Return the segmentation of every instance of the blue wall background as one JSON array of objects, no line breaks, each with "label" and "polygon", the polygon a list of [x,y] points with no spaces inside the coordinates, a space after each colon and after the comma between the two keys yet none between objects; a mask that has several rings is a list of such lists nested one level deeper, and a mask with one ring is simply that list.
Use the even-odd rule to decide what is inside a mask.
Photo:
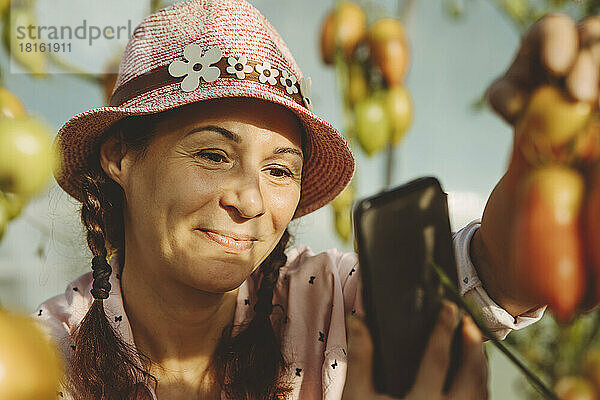
[{"label": "blue wall background", "polygon": [[[414,98],[415,112],[414,122],[404,143],[397,150],[397,163],[394,173],[394,186],[425,174],[437,176],[448,193],[453,230],[457,230],[473,219],[481,216],[486,199],[503,173],[508,159],[512,136],[510,128],[488,110],[473,112],[470,105],[479,98],[492,79],[506,69],[518,44],[518,35],[507,20],[494,8],[491,1],[471,1],[466,18],[458,23],[445,16],[440,1],[416,0],[407,29],[412,51],[412,61],[406,84]],[[11,224],[0,246],[0,300],[6,306],[31,312],[43,300],[64,290],[67,283],[89,269],[90,256],[78,218],[78,205],[54,184],[28,206],[21,217]],[[340,101],[334,71],[321,65],[318,49],[320,26],[326,13],[333,5],[333,0],[250,0],[275,26],[288,44],[305,75],[313,78],[312,94],[316,112],[339,128],[343,127]],[[65,74],[56,74],[45,80],[35,80],[25,74],[6,74],[5,85],[18,94],[30,111],[43,117],[55,131],[74,114],[103,104],[103,97],[99,87]],[[353,245],[341,243],[333,234],[331,208],[325,207],[293,224],[297,243],[307,244],[316,252],[334,247],[351,252]],[[384,181],[384,157],[366,158],[359,152],[357,156],[358,196],[363,197],[379,191]],[[492,349],[490,353],[492,399],[518,398],[514,391],[516,371]],[[396,1],[376,1],[379,6],[392,10]],[[7,54],[1,53],[0,66],[8,68]]]}]

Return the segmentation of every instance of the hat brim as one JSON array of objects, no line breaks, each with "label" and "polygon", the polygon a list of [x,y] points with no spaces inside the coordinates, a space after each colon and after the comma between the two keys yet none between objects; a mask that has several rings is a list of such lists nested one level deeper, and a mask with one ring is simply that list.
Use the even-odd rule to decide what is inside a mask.
[{"label": "hat brim", "polygon": [[81,184],[78,178],[81,174],[90,168],[91,161],[98,157],[99,147],[103,134],[116,122],[126,117],[156,113],[199,101],[221,98],[238,97],[256,98],[282,105],[295,113],[304,126],[307,136],[306,151],[303,169],[300,201],[293,218],[298,218],[318,209],[327,204],[337,196],[351,180],[354,172],[355,164],[353,155],[344,137],[331,125],[306,108],[283,96],[267,85],[251,81],[227,78],[208,84],[203,82],[197,90],[190,92],[180,90],[179,83],[167,85],[145,93],[117,107],[108,106],[92,109],[76,115],[64,124],[55,139],[54,146],[59,155],[59,166],[54,170],[54,175],[60,187],[77,200],[81,201]]}]

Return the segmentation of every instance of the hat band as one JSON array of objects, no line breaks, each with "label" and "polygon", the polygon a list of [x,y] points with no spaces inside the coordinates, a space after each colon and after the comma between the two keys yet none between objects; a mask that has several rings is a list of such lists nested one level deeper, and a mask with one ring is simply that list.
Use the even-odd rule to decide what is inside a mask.
[{"label": "hat band", "polygon": [[[301,86],[297,83],[295,78],[286,77],[279,73],[276,77],[268,76],[272,74],[265,69],[261,73],[257,72],[256,66],[263,66],[264,64],[248,60],[244,65],[240,64],[230,65],[233,63],[227,57],[223,57],[216,63],[211,65],[211,67],[218,67],[220,71],[219,78],[250,80],[269,86],[305,108],[309,108],[306,103],[310,103],[310,100],[303,98],[301,91]],[[170,74],[168,65],[164,65],[151,70],[135,77],[118,87],[112,95],[109,101],[110,106],[120,106],[130,100],[149,91],[175,83],[180,82],[180,78],[175,77]],[[249,66],[252,68],[252,72],[244,72],[243,68],[240,75],[238,65]],[[237,70],[235,74],[227,71]],[[203,84],[207,84],[206,80]]]}]

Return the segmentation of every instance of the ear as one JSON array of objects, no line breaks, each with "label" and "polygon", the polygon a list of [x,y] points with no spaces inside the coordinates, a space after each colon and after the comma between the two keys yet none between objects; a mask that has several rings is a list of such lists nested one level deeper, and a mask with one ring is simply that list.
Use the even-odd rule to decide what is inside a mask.
[{"label": "ear", "polygon": [[127,149],[120,135],[111,135],[100,145],[100,163],[102,168],[108,176],[122,186],[126,180],[131,162],[131,155],[127,153]]}]

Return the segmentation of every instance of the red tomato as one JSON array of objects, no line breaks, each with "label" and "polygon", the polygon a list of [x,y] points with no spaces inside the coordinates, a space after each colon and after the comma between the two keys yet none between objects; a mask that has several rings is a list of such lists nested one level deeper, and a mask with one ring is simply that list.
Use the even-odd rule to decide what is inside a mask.
[{"label": "red tomato", "polygon": [[600,298],[600,162],[592,171],[589,184],[589,192],[586,200],[584,226],[585,224],[585,241],[589,259],[592,274],[595,275],[596,283],[596,303]]},{"label": "red tomato", "polygon": [[551,165],[535,169],[523,177],[519,187],[516,220],[513,228],[511,265],[520,283],[527,287],[532,300],[548,304],[561,320],[567,320],[573,313],[581,302],[585,287],[585,264],[580,225],[582,204],[585,186],[583,177],[576,171],[559,165]]}]

